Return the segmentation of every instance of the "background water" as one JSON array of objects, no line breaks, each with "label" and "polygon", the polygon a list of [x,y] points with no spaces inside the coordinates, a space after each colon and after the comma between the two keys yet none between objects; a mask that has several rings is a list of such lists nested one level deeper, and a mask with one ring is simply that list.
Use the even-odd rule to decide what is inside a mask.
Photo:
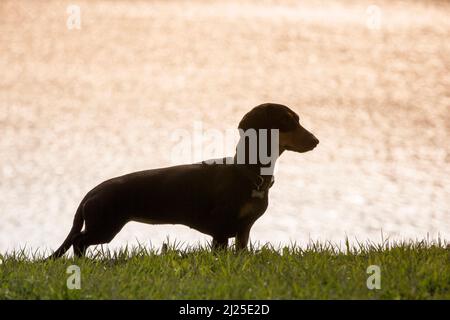
[{"label": "background water", "polygon": [[[268,210],[252,229],[251,240],[276,244],[295,242],[303,244],[311,238],[339,242],[347,235],[351,239],[381,241],[381,233],[393,239],[410,239],[440,236],[446,240],[450,235],[450,19],[450,3],[442,1],[377,1],[378,8],[367,9],[371,2],[359,1],[96,1],[2,1],[0,9],[0,252],[28,245],[34,248],[55,249],[69,232],[75,210],[85,193],[104,179],[134,171],[199,160],[172,155],[175,142],[170,138],[175,129],[193,132],[196,123],[202,123],[203,129],[234,130],[243,115],[253,106],[270,101],[287,104],[300,114],[302,124],[316,134],[321,142],[317,150],[304,154],[286,153],[280,159]],[[114,247],[137,241],[159,245],[168,237],[191,245],[208,240],[206,236],[182,226],[153,226],[130,222],[110,245]],[[66,28],[69,4],[78,4],[81,10],[81,30]],[[217,151],[217,156],[231,155],[232,147],[225,152]]]}]

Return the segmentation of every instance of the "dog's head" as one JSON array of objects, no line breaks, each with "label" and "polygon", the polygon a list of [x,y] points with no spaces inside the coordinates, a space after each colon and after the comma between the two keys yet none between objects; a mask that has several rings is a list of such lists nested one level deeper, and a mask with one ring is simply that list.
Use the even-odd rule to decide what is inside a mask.
[{"label": "dog's head", "polygon": [[244,130],[253,129],[257,130],[264,129],[279,129],[279,143],[280,153],[286,150],[298,152],[306,152],[312,150],[318,145],[319,141],[313,134],[300,125],[299,117],[296,113],[286,106],[280,104],[270,103],[262,104],[254,108],[246,114],[240,122],[238,128]]}]

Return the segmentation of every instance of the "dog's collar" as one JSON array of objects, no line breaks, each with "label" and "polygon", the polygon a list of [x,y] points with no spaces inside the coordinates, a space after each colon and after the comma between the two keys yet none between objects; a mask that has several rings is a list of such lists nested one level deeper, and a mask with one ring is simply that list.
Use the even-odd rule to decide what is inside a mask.
[{"label": "dog's collar", "polygon": [[268,190],[268,189],[272,187],[274,183],[274,179],[273,175],[260,175],[246,168],[239,168],[242,173],[251,181],[255,188],[255,189],[252,190],[252,197],[262,197]]},{"label": "dog's collar", "polygon": [[[255,189],[252,190],[252,197],[263,198],[268,189],[272,187],[274,183],[274,179],[273,175],[260,175],[253,171],[247,167],[241,165],[237,165],[239,172],[243,174],[247,179],[251,181]],[[211,163],[202,160],[201,165],[211,165]],[[228,158],[215,159],[217,160],[226,161]],[[212,164],[217,164],[213,161]],[[220,162],[223,163],[225,162]]]},{"label": "dog's collar", "polygon": [[257,191],[266,191],[271,187],[272,187],[274,183],[274,178],[272,174],[272,176],[268,176],[256,175],[257,179],[257,181],[253,181]]}]

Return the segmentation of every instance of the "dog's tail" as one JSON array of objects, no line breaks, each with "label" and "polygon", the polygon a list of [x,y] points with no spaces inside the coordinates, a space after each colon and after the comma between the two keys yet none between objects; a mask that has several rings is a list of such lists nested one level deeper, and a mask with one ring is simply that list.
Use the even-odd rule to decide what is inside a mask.
[{"label": "dog's tail", "polygon": [[73,243],[73,240],[74,236],[80,232],[82,228],[84,223],[83,214],[83,201],[79,206],[75,214],[73,225],[68,235],[64,241],[61,245],[48,259],[53,259],[60,258],[70,247]]}]

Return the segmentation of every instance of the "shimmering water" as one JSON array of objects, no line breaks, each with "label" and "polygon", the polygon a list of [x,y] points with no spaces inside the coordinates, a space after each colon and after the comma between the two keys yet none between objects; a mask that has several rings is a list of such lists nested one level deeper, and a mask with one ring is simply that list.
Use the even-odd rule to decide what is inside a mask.
[{"label": "shimmering water", "polygon": [[[304,244],[309,238],[340,242],[347,235],[351,239],[380,241],[381,229],[385,237],[409,239],[440,235],[447,240],[450,235],[450,76],[450,5],[441,2],[411,3],[388,1],[378,4],[382,13],[380,29],[371,30],[366,26],[368,2],[336,1],[326,6],[314,1],[274,3],[217,1],[212,2],[150,1],[77,1],[81,9],[81,30],[67,30],[66,1],[1,1],[0,6],[0,169],[0,251],[25,246],[55,249],[66,236],[78,203],[87,191],[105,179],[134,171],[199,160],[173,156],[174,140],[170,138],[174,130],[194,131],[195,123],[201,123],[204,130],[217,129],[221,132],[235,129],[242,115],[255,105],[269,101],[287,104],[300,114],[302,124],[316,134],[321,142],[317,149],[307,154],[286,154],[280,159],[267,213],[253,226],[252,241]],[[159,244],[168,237],[190,244],[206,241],[206,236],[182,226],[151,226],[131,222],[112,243],[113,247],[136,242]],[[231,155],[230,147],[214,156]]]}]

